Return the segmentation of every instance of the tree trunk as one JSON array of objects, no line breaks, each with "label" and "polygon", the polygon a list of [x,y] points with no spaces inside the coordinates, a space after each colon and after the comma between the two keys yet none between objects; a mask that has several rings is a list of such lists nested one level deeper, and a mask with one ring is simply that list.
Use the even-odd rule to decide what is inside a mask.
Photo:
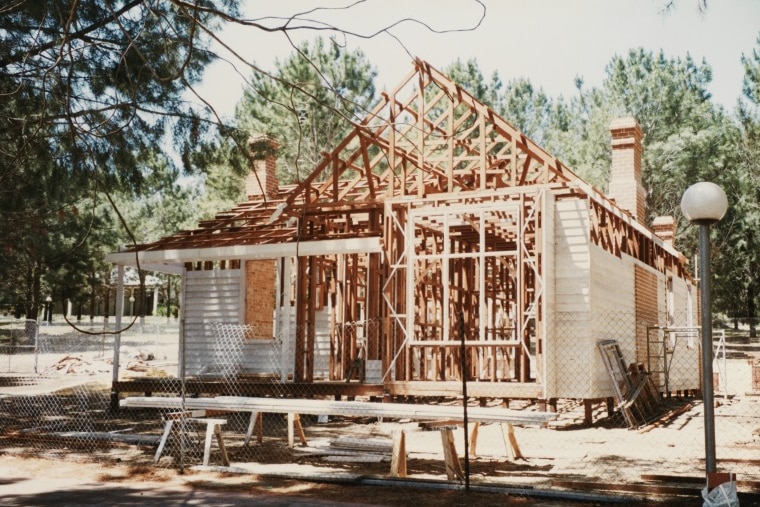
[{"label": "tree trunk", "polygon": [[41,272],[38,261],[34,261],[32,265],[31,270],[28,275],[28,279],[31,292],[27,292],[28,295],[26,303],[26,318],[28,319],[37,320],[40,308],[41,294]]},{"label": "tree trunk", "polygon": [[166,313],[167,323],[170,323],[172,314],[171,309],[171,277],[167,277],[166,294]]},{"label": "tree trunk", "polygon": [[757,284],[753,282],[749,284],[747,292],[747,317],[749,324],[749,334],[750,338],[757,338],[757,333],[756,317],[757,315],[756,299],[757,293]]}]

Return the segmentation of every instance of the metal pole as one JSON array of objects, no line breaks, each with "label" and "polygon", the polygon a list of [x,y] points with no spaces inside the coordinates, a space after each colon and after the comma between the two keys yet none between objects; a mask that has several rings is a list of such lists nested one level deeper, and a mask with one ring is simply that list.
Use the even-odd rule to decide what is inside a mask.
[{"label": "metal pole", "polygon": [[[180,381],[181,411],[185,412],[186,408],[187,389],[186,382],[186,307],[185,303],[187,300],[187,269],[183,267],[181,276],[182,286],[181,292],[176,293],[178,297],[179,333],[178,374]],[[180,418],[180,447],[179,470],[182,475],[185,471],[186,453],[186,434],[185,417]]]},{"label": "metal pole", "polygon": [[125,270],[124,265],[117,265],[117,290],[115,304],[116,311],[115,314],[116,319],[113,348],[112,375],[112,379],[111,402],[110,407],[114,414],[119,408],[119,397],[118,392],[114,389],[119,378],[120,358],[121,332],[121,328],[124,300],[124,274]]},{"label": "metal pole", "polygon": [[701,300],[701,315],[703,392],[706,471],[708,475],[716,472],[715,439],[714,410],[713,367],[712,316],[711,291],[710,248],[710,224],[700,223],[699,228],[700,271]]}]

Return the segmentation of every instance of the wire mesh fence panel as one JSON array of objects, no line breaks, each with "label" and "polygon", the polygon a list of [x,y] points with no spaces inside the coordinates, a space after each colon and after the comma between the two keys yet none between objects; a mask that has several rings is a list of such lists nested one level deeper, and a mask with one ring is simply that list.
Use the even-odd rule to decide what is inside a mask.
[{"label": "wire mesh fence panel", "polygon": [[8,373],[35,373],[37,366],[37,345],[39,329],[37,321],[29,319],[0,319],[0,366]]},{"label": "wire mesh fence panel", "polygon": [[[413,351],[372,349],[370,336],[382,333],[382,321],[355,321],[338,326],[282,325],[274,336],[271,328],[224,322],[206,322],[201,339],[180,339],[178,325],[149,321],[120,334],[118,382],[112,383],[116,334],[88,335],[64,326],[41,326],[37,342],[37,373],[30,361],[26,373],[5,374],[0,401],[0,428],[6,445],[42,453],[83,452],[96,459],[113,459],[114,452],[135,462],[167,467],[230,464],[256,472],[335,476],[355,474],[416,479],[554,488],[580,483],[657,483],[669,477],[704,478],[705,456],[700,330],[678,315],[665,323],[653,322],[621,311],[595,315],[556,314],[535,347],[500,339],[497,345],[419,347]],[[716,450],[719,471],[735,472],[741,481],[760,480],[758,422],[760,415],[760,349],[757,338],[741,327],[715,329],[713,353]],[[613,342],[618,366],[611,372],[599,342]],[[113,389],[120,400],[141,399],[147,404],[114,409]],[[481,412],[510,414],[504,420],[483,416]]]},{"label": "wire mesh fence panel", "polygon": [[[91,459],[113,460],[115,454],[138,455],[137,448],[154,445],[156,439],[142,433],[152,429],[140,419],[126,420],[112,410],[111,397],[115,340],[115,325],[102,322],[84,324],[81,330],[61,322],[46,322],[39,325],[33,354],[11,375],[0,376],[2,387],[0,429],[7,445],[27,449],[34,449],[45,455],[59,453],[68,455],[81,453]],[[177,343],[177,325],[167,327],[154,324],[129,330],[123,333],[119,357],[120,371],[126,376],[141,375],[162,370],[171,358],[155,362],[156,354],[151,350],[167,336],[173,336],[170,348],[176,369]],[[125,444],[137,446],[133,448],[124,447]]]}]

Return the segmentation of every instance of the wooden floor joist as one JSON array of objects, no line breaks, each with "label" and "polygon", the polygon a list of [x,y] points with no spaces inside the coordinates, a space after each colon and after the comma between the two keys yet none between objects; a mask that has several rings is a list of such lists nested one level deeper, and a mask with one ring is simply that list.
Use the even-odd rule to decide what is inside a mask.
[{"label": "wooden floor joist", "polygon": [[[193,378],[187,380],[185,384],[185,392],[200,395],[223,395],[236,394],[255,397],[260,396],[276,396],[295,397],[304,392],[303,384],[275,382],[241,377],[235,379],[234,388],[231,383],[220,380]],[[383,385],[378,383],[370,383],[317,381],[309,384],[308,391],[315,396],[347,397],[354,396],[373,396],[382,397],[384,393]],[[145,378],[141,379],[123,380],[112,383],[112,391],[123,395],[134,393],[173,393],[177,395],[182,391],[182,382],[178,379],[156,378]]]}]

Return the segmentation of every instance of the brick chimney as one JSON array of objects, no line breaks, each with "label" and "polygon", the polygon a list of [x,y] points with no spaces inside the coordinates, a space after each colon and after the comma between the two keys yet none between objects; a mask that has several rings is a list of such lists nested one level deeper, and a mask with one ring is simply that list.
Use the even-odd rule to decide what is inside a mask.
[{"label": "brick chimney", "polygon": [[249,200],[255,199],[264,196],[269,197],[273,197],[277,195],[279,191],[279,184],[276,174],[276,151],[279,145],[276,141],[265,134],[261,133],[256,133],[251,136],[249,140],[249,145],[254,158],[251,171],[246,178],[245,183],[245,190]]},{"label": "brick chimney", "polygon": [[631,117],[614,119],[610,124],[612,155],[612,160],[608,196],[613,198],[619,207],[627,211],[637,220],[642,223],[646,216],[646,191],[641,182],[642,132],[636,120]]},{"label": "brick chimney", "polygon": [[662,239],[667,245],[672,246],[674,245],[674,241],[676,229],[675,221],[673,216],[660,216],[655,218],[652,224],[652,228],[656,235]]}]

